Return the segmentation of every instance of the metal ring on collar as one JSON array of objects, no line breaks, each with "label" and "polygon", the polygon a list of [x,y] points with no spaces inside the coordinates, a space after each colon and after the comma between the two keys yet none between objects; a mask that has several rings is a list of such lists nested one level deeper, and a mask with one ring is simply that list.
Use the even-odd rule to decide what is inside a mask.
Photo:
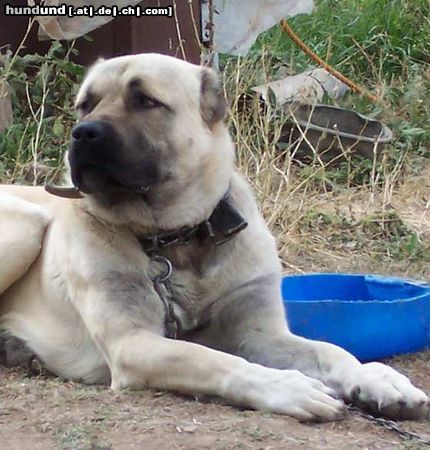
[{"label": "metal ring on collar", "polygon": [[157,278],[159,282],[163,282],[170,278],[173,268],[171,262],[166,258],[162,256],[158,255],[155,255],[151,257],[151,261],[153,261],[163,263],[166,265],[166,272],[162,275],[158,276]]}]

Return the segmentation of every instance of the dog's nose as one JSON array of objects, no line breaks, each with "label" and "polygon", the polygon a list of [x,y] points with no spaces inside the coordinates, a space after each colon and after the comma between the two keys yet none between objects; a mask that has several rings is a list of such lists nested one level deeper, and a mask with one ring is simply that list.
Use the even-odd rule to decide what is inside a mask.
[{"label": "dog's nose", "polygon": [[108,128],[104,122],[100,121],[83,121],[75,126],[72,131],[72,137],[75,141],[79,141],[82,143],[94,143],[98,141],[102,140],[106,138],[108,134]]}]

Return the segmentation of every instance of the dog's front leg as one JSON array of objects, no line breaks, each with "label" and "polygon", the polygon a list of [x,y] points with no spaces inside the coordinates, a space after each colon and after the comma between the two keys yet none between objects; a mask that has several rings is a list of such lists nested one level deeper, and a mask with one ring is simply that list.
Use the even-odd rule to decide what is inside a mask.
[{"label": "dog's front leg", "polygon": [[107,276],[95,287],[89,288],[76,304],[91,335],[103,353],[110,368],[113,389],[150,387],[168,389],[190,394],[205,394],[221,396],[236,404],[290,415],[302,420],[334,420],[342,413],[343,403],[333,397],[334,392],[318,381],[305,376],[297,371],[272,369],[248,362],[244,359],[189,342],[173,340],[163,337],[163,309],[159,300],[134,276],[117,274],[115,278],[116,290],[102,288]]},{"label": "dog's front leg", "polygon": [[333,391],[318,381],[305,376],[297,371],[270,369],[257,364],[248,363],[245,359],[188,342],[170,340],[141,330],[129,334],[118,340],[111,348],[112,374],[112,385],[114,389],[126,387],[137,388],[146,386],[173,390],[189,394],[206,394],[220,396],[236,404],[268,411],[287,414],[302,420],[334,420],[342,414],[343,403],[332,397]]},{"label": "dog's front leg", "polygon": [[295,369],[330,386],[345,400],[378,414],[393,418],[408,419],[417,419],[426,418],[429,413],[429,400],[423,392],[413,386],[407,378],[388,366],[380,363],[361,364],[357,359],[346,351],[332,344],[305,339],[291,334],[286,323],[278,286],[278,279],[267,277],[237,288],[212,311],[211,327],[195,340],[243,357],[252,362],[279,369]]}]

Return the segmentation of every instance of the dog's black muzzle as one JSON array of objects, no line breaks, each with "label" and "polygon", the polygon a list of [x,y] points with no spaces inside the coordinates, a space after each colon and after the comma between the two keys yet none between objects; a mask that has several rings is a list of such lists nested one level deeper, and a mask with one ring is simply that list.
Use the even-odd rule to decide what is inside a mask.
[{"label": "dog's black muzzle", "polygon": [[130,154],[126,151],[123,141],[119,134],[109,122],[103,121],[90,120],[81,122],[72,129],[72,141],[69,153],[69,162],[71,170],[72,183],[84,193],[94,193],[110,191],[119,191],[146,192],[151,184],[157,181],[157,167],[152,161],[136,148],[129,150]]}]

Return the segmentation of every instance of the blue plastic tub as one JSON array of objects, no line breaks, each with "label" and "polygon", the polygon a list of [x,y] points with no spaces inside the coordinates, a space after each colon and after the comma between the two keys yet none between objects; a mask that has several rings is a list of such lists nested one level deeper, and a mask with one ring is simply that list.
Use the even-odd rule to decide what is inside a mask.
[{"label": "blue plastic tub", "polygon": [[312,339],[334,343],[349,351],[362,361],[369,361],[404,353],[415,352],[430,346],[430,284],[396,278],[373,275],[331,274],[316,274],[287,276],[283,278],[282,291],[289,325],[292,333]]}]

